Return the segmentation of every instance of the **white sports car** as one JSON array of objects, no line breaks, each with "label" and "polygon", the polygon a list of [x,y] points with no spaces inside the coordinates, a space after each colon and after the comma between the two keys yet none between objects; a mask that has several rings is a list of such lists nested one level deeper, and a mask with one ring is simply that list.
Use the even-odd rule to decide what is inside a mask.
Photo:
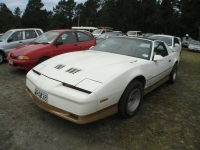
[{"label": "white sports car", "polygon": [[171,50],[165,42],[158,40],[124,37],[114,37],[108,39],[86,51],[73,52],[60,55],[41,63],[28,72],[26,82],[27,89],[26,90],[36,104],[43,109],[63,118],[76,123],[81,124],[87,123],[101,119],[116,113],[125,118],[133,116],[140,106],[143,96],[168,80],[171,84],[175,81],[177,74],[177,68],[179,61],[179,54]]}]

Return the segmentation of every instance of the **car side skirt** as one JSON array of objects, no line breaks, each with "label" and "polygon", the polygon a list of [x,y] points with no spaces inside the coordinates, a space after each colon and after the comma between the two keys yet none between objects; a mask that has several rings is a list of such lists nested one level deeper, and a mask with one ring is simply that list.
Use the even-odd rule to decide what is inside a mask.
[{"label": "car side skirt", "polygon": [[34,95],[28,87],[27,86],[26,91],[28,94],[36,104],[37,105],[41,108],[49,112],[65,119],[78,124],[84,124],[89,123],[94,121],[99,120],[117,113],[118,111],[118,103],[115,104],[103,109],[91,114],[80,116],[82,115],[73,114],[69,112],[56,107],[42,101]]},{"label": "car side skirt", "polygon": [[148,94],[150,92],[156,88],[169,80],[169,75],[167,76],[161,80],[149,87],[144,90],[144,95]]}]

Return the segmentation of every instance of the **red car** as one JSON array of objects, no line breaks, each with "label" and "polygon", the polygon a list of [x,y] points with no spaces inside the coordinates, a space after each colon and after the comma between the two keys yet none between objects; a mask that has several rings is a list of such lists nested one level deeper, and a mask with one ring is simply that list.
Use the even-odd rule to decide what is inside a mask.
[{"label": "red car", "polygon": [[96,45],[96,39],[90,35],[85,32],[72,30],[52,30],[47,32],[46,32],[39,37],[31,43],[29,44],[15,49],[9,53],[7,59],[10,66],[20,69],[31,69],[38,64],[54,56],[65,53],[69,52],[85,50],[89,49],[92,46]]}]

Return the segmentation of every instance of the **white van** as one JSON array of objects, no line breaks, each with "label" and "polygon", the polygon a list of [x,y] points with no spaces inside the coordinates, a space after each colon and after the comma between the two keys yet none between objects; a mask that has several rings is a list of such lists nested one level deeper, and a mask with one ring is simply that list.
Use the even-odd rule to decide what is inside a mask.
[{"label": "white van", "polygon": [[72,29],[77,30],[84,30],[88,31],[92,33],[94,30],[99,29],[95,27],[86,27],[80,26],[82,27],[72,27]]},{"label": "white van", "polygon": [[131,36],[134,37],[132,36],[137,37],[143,37],[142,32],[140,31],[129,31],[125,34],[128,36]]}]

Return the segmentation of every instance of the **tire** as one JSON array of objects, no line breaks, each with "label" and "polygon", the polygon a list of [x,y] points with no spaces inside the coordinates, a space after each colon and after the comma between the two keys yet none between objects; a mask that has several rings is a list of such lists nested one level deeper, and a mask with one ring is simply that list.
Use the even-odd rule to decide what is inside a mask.
[{"label": "tire", "polygon": [[0,53],[0,63],[1,65],[4,61],[4,57],[5,57],[3,53],[1,51]]},{"label": "tire", "polygon": [[37,65],[50,58],[47,57],[43,57],[39,59],[36,64]]},{"label": "tire", "polygon": [[177,76],[178,66],[177,68],[177,63],[176,63],[173,68],[169,76],[169,83],[173,84],[175,81]]},{"label": "tire", "polygon": [[136,80],[132,80],[134,81],[127,87],[122,95],[122,96],[119,101],[118,106],[118,113],[121,117],[125,118],[129,118],[133,116],[137,111],[142,101],[143,95],[143,91],[144,91],[142,83]]}]

